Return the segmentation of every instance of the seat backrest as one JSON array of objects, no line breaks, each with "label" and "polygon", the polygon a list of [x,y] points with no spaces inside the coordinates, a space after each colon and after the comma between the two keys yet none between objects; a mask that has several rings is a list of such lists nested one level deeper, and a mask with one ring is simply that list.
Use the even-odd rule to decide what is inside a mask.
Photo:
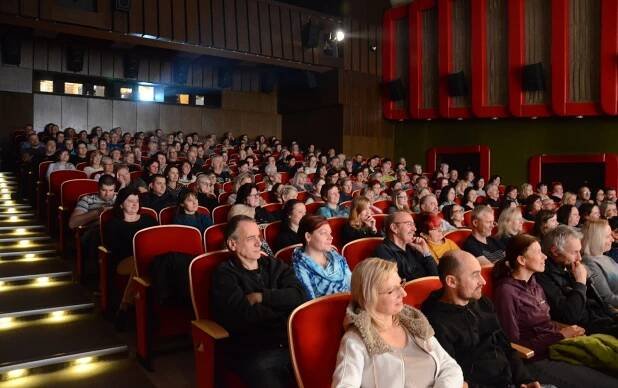
[{"label": "seat backrest", "polygon": [[438,276],[431,276],[429,277],[425,277],[413,280],[405,284],[404,288],[407,294],[404,298],[404,303],[419,309],[421,304],[427,299],[430,293],[443,287]]},{"label": "seat backrest", "polygon": [[191,298],[196,319],[210,319],[210,295],[212,274],[219,264],[230,258],[230,252],[226,250],[220,250],[199,255],[192,260],[189,267],[189,275]]},{"label": "seat backrest", "polygon": [[98,182],[90,179],[72,179],[74,180],[63,181],[60,187],[60,205],[68,211],[72,211],[77,203],[79,198],[83,195],[98,192]]},{"label": "seat backrest", "polygon": [[275,253],[275,258],[279,259],[286,263],[286,264],[291,265],[292,259],[292,255],[295,248],[300,247],[303,245],[301,244],[295,244],[287,247],[285,247],[281,249]]},{"label": "seat backrest", "polygon": [[482,267],[481,271],[481,275],[482,275],[486,283],[482,289],[482,294],[489,298],[489,299],[493,300],[494,288],[493,276],[492,275],[494,265],[490,264],[491,265],[486,265]]},{"label": "seat backrest", "polygon": [[206,252],[211,252],[223,249],[225,249],[225,230],[227,226],[226,222],[215,224],[207,228],[204,233],[204,244]]},{"label": "seat backrest", "polygon": [[227,216],[232,205],[221,205],[214,208],[212,214],[213,222],[216,224],[223,223],[227,222]]},{"label": "seat backrest", "polygon": [[351,271],[354,270],[355,266],[363,260],[372,256],[377,246],[379,246],[383,241],[383,237],[369,237],[351,241],[345,245],[342,250],[342,255],[346,260]]},{"label": "seat backrest", "polygon": [[136,171],[130,172],[130,175],[131,181],[134,181],[141,178],[143,175],[143,171],[140,170]]},{"label": "seat backrest", "polygon": [[328,218],[328,222],[331,227],[333,240],[332,245],[336,246],[340,251],[343,246],[342,233],[344,225],[347,223],[348,219],[344,217],[334,217],[332,218]]},{"label": "seat backrest", "polygon": [[259,192],[263,192],[265,190],[266,186],[266,182],[262,181],[258,181],[260,182],[256,182],[256,187]]},{"label": "seat backrest", "polygon": [[55,195],[59,197],[62,183],[63,183],[69,180],[78,179],[85,179],[87,178],[86,174],[82,171],[76,170],[58,170],[60,171],[55,171],[50,174],[49,185],[49,191]]},{"label": "seat backrest", "polygon": [[339,204],[340,207],[344,208],[351,209],[352,205],[352,201],[350,200],[348,201],[344,201]]},{"label": "seat backrest", "polygon": [[320,207],[324,206],[324,202],[313,202],[309,204],[306,204],[306,214],[315,214]]},{"label": "seat backrest", "polygon": [[275,245],[276,239],[278,234],[280,233],[282,225],[282,221],[276,221],[265,225],[264,231],[264,238],[267,242],[270,247],[276,246]]},{"label": "seat backrest", "polygon": [[530,234],[532,233],[534,229],[535,223],[534,221],[530,221],[524,220],[522,228],[523,226],[522,232],[525,233]]},{"label": "seat backrest", "polygon": [[471,234],[471,229],[456,229],[458,230],[451,231],[445,234],[445,237],[453,241],[460,247],[461,247],[463,243]]},{"label": "seat backrest", "polygon": [[222,191],[228,193],[232,193],[233,191],[233,182],[229,181],[231,182],[225,182],[222,186]]},{"label": "seat backrest", "polygon": [[321,297],[305,303],[293,311],[288,321],[288,335],[292,362],[297,383],[299,388],[330,387],[332,382],[332,376],[336,366],[337,354],[340,342],[344,332],[342,323],[345,316],[345,312],[351,298],[349,292]]},{"label": "seat backrest", "polygon": [[476,200],[475,201],[475,205],[478,205],[485,204],[486,198],[485,196],[477,196]]},{"label": "seat backrest", "polygon": [[88,162],[82,162],[80,163],[79,163],[75,166],[77,170],[83,171],[85,168],[86,167],[88,166]]},{"label": "seat backrest", "polygon": [[463,225],[464,225],[467,227],[471,227],[472,225],[472,210],[468,210],[463,213],[463,217],[464,217],[463,221]]},{"label": "seat backrest", "polygon": [[281,177],[281,184],[287,184],[289,182],[290,178],[289,174],[286,172],[279,172],[279,173]]},{"label": "seat backrest", "polygon": [[261,208],[270,213],[274,213],[282,210],[282,204],[280,203],[269,203],[265,205]]},{"label": "seat backrest", "polygon": [[218,197],[218,202],[220,205],[224,205],[227,204],[228,198],[233,194],[230,190],[230,192],[221,192]]},{"label": "seat backrest", "polygon": [[388,214],[375,214],[373,216],[376,221],[376,228],[378,232],[383,232],[384,224],[384,222]]},{"label": "seat backrest", "polygon": [[133,240],[133,249],[137,275],[142,276],[149,273],[149,268],[154,258],[159,255],[171,252],[175,252],[187,254],[195,256],[202,254],[204,250],[201,235],[198,229],[193,227],[181,225],[160,225],[143,229],[136,233]]},{"label": "seat backrest", "polygon": [[299,191],[297,196],[297,200],[302,201],[300,202],[305,202],[309,197],[309,193],[306,191]]},{"label": "seat backrest", "polygon": [[392,201],[388,200],[381,200],[373,203],[373,207],[374,206],[380,209],[383,213],[387,213],[389,208],[392,204]]},{"label": "seat backrest", "polygon": [[45,178],[50,165],[54,162],[52,161],[43,161],[45,162],[41,162],[38,166],[39,180],[43,181],[47,180]]}]

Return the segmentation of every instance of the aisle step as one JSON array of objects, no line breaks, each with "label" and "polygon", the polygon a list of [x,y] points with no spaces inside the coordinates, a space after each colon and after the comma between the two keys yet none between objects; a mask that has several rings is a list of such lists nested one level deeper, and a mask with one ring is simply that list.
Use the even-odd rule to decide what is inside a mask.
[{"label": "aisle step", "polygon": [[45,281],[38,281],[39,277],[35,284],[25,287],[10,288],[4,291],[0,291],[0,325],[10,325],[16,319],[50,316],[60,317],[73,312],[80,312],[94,308],[94,304],[92,298],[86,289],[79,285],[74,284],[70,282],[54,282],[52,278]]},{"label": "aisle step", "polygon": [[48,260],[34,261],[19,261],[15,260],[10,262],[3,262],[0,266],[0,284],[4,283],[4,287],[8,283],[32,281],[41,277],[46,277],[52,279],[58,279],[64,277],[70,277],[72,274],[66,263],[57,258]]}]

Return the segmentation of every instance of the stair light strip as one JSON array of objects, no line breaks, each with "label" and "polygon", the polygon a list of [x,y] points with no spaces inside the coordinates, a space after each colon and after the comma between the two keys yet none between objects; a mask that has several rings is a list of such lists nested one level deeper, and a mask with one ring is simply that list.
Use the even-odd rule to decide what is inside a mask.
[{"label": "stair light strip", "polygon": [[60,310],[69,311],[74,311],[93,308],[95,303],[85,303],[83,304],[69,305],[29,310],[5,313],[0,314],[0,321],[6,317],[13,318],[17,318],[29,316],[43,315],[51,313],[55,311],[62,311]]},{"label": "stair light strip", "polygon": [[[34,280],[36,285],[42,286],[47,285],[58,278],[63,277],[69,276],[73,273],[69,271],[62,271],[60,272],[54,272],[52,273],[38,274],[20,275],[8,277],[4,277],[0,278],[6,283],[11,282],[20,282],[28,280]],[[24,259],[24,261],[36,261],[36,259]]]},{"label": "stair light strip", "polygon": [[11,198],[9,194],[2,194],[1,198],[5,200],[6,200]]},{"label": "stair light strip", "polygon": [[10,216],[12,217],[9,217],[8,221],[12,222],[16,222],[20,220],[19,217],[15,216]]},{"label": "stair light strip", "polygon": [[10,371],[17,369],[29,369],[67,362],[73,362],[79,359],[91,357],[99,357],[125,352],[129,349],[125,344],[121,346],[119,346],[86,352],[76,354],[53,357],[23,363],[16,365],[4,366],[6,367],[0,367],[0,373],[10,373]]},{"label": "stair light strip", "polygon": [[16,369],[9,371],[7,374],[7,379],[16,379],[24,376],[28,373],[27,369]]}]

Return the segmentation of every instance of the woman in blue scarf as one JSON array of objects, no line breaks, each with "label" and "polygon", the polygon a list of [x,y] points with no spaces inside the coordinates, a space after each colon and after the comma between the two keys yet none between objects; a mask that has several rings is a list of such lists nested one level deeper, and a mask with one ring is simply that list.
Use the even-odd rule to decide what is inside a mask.
[{"label": "woman in blue scarf", "polygon": [[297,233],[303,242],[303,246],[295,249],[293,253],[292,264],[297,277],[303,286],[309,299],[331,294],[350,291],[351,272],[344,257],[339,254],[332,246],[331,228],[327,220],[323,216],[307,215],[301,219]]}]

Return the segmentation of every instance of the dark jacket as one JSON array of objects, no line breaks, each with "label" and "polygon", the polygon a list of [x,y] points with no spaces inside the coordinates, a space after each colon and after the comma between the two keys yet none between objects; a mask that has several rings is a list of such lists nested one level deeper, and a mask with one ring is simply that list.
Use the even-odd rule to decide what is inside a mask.
[{"label": "dark jacket", "polygon": [[431,254],[428,256],[423,256],[423,254],[410,246],[406,246],[405,251],[400,248],[393,242],[389,239],[385,238],[383,243],[375,249],[374,256],[387,260],[397,262],[399,276],[403,279],[412,280],[422,277],[429,276],[438,276],[438,271],[437,266]]},{"label": "dark jacket", "polygon": [[273,248],[276,253],[279,250],[288,246],[297,244],[302,243],[301,239],[296,232],[295,232],[289,227],[287,223],[283,222],[280,231],[277,236],[274,247]]},{"label": "dark jacket", "polygon": [[373,237],[381,237],[381,233],[378,231],[374,232],[370,229],[365,227],[360,228],[356,228],[352,227],[349,223],[345,223],[342,229],[342,242],[344,245],[352,241],[357,240],[362,238]]},{"label": "dark jacket", "polygon": [[146,207],[154,209],[158,214],[163,208],[177,204],[177,199],[167,190],[162,196],[158,196],[152,192],[144,193],[140,198],[140,203],[142,207]]},{"label": "dark jacket", "polygon": [[575,324],[585,328],[588,334],[601,333],[618,335],[618,319],[615,313],[610,312],[607,305],[603,302],[592,284],[588,280],[587,285],[576,282],[572,275],[567,269],[548,257],[545,264],[545,271],[535,275],[537,282],[542,286],[549,304],[552,319],[564,324]]},{"label": "dark jacket", "polygon": [[509,340],[501,327],[491,301],[484,297],[477,301],[471,301],[465,306],[454,305],[440,301],[442,290],[437,290],[432,293],[422,306],[422,311],[426,315],[435,331],[435,336],[445,350],[455,359],[462,369],[464,377],[470,388],[492,387],[499,388],[507,387],[511,384],[519,385],[533,381],[518,355],[511,347]]},{"label": "dark jacket", "polygon": [[[262,351],[287,345],[287,320],[291,312],[306,299],[303,289],[296,277],[293,269],[282,261],[269,257],[263,257],[258,260],[258,269],[253,271],[245,269],[235,257],[220,264],[213,274],[212,283],[211,299],[213,316],[224,328],[230,332],[230,337],[222,342],[224,350],[231,353],[238,352],[242,353]],[[261,292],[263,297],[262,303],[250,304],[245,295],[255,292]]]}]

